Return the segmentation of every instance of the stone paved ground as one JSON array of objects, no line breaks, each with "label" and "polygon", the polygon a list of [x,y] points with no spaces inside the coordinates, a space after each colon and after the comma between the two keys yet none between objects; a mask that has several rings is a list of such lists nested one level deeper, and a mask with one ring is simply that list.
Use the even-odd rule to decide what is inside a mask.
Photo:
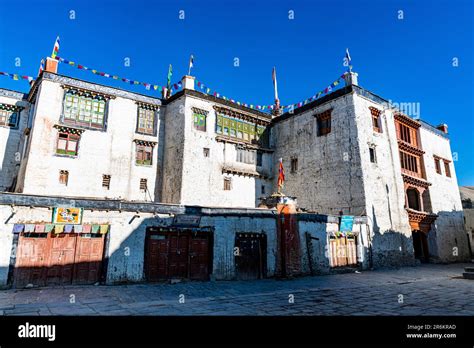
[{"label": "stone paved ground", "polygon": [[[112,286],[67,286],[48,288],[13,290],[0,291],[0,314],[7,315],[470,315],[474,315],[474,281],[460,278],[465,264],[452,264],[450,265],[424,265],[393,270],[383,270],[325,276],[306,277],[290,280],[230,281],[206,282],[190,282],[174,284],[143,284]],[[183,293],[185,303],[179,303],[179,297]],[[290,294],[294,296],[294,303],[289,303]],[[404,301],[399,302],[401,294]]]}]

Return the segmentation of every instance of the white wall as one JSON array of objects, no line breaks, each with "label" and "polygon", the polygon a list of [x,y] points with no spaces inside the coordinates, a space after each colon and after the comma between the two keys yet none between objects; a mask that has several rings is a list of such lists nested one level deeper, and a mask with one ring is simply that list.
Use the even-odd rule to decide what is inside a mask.
[{"label": "white wall", "polygon": [[[464,226],[464,218],[461,200],[456,176],[455,167],[456,162],[453,161],[449,139],[438,134],[434,131],[423,125],[420,129],[420,136],[423,149],[425,153],[423,157],[425,165],[427,181],[432,184],[429,188],[432,212],[438,215],[433,227],[429,234],[430,253],[433,253],[433,257],[443,262],[464,261],[469,260],[469,252],[468,248],[467,237]],[[446,176],[444,165],[441,160],[441,174],[436,173],[433,154],[451,161],[450,165],[451,177]]]},{"label": "white wall", "polygon": [[19,171],[22,149],[23,134],[27,124],[29,105],[25,100],[22,100],[23,94],[19,93],[0,89],[0,103],[25,107],[20,113],[18,127],[12,128],[5,126],[0,126],[0,192],[8,190],[12,185]]},{"label": "white wall", "polygon": [[[222,174],[222,167],[228,166],[245,171],[259,171],[270,173],[272,153],[263,153],[263,166],[258,168],[254,165],[236,162],[236,149],[234,144],[216,141],[216,113],[213,107],[215,103],[190,95],[186,95],[170,103],[166,108],[165,172],[164,177],[163,202],[208,206],[241,207],[254,207],[258,205],[259,198],[270,193],[272,186],[270,181],[250,176],[230,175]],[[206,132],[197,130],[193,127],[193,107],[208,111],[206,127]],[[232,188],[229,192],[224,190],[224,179],[227,175],[232,178]],[[203,153],[204,148],[209,148],[210,152],[209,157],[205,157]],[[261,193],[261,185],[265,185],[265,194]]]},{"label": "white wall", "polygon": [[[413,245],[408,215],[404,207],[405,200],[404,185],[401,170],[393,111],[389,110],[384,110],[384,106],[359,95],[354,95],[354,101],[360,154],[364,185],[364,193],[366,204],[366,213],[369,218],[369,225],[372,232],[374,264],[379,266],[389,266],[403,263],[410,264],[414,263],[413,254]],[[382,111],[380,118],[381,133],[373,131],[372,117],[369,107],[374,107]],[[369,149],[372,145],[375,149],[376,157],[376,164],[370,161]]]},{"label": "white wall", "polygon": [[[158,159],[158,143],[154,148],[152,166],[139,166],[135,164],[135,146],[134,139],[158,142],[158,136],[136,134],[137,105],[134,100],[118,97],[108,102],[107,123],[107,131],[86,130],[81,136],[79,144],[78,156],[73,158],[56,155],[57,130],[53,126],[60,123],[64,93],[60,83],[43,79],[38,92],[34,125],[31,136],[30,149],[26,165],[23,185],[18,187],[17,191],[33,194],[44,194],[62,196],[111,198],[120,198],[130,200],[150,200],[150,196],[139,189],[140,178],[146,178],[152,201],[154,199],[155,185]],[[59,170],[69,170],[69,181],[67,186],[59,183]],[[111,175],[110,191],[102,187],[102,174]]]},{"label": "white wall", "polygon": [[[347,214],[358,215],[364,213],[366,208],[362,173],[360,162],[360,154],[355,121],[353,96],[349,94],[333,100],[277,123],[271,128],[271,138],[275,147],[274,162],[273,168],[278,168],[278,158],[283,158],[286,180],[282,191],[285,195],[298,197],[298,207],[323,214],[339,214],[340,210]],[[327,110],[333,108],[331,119],[331,131],[328,135],[317,136],[317,122],[314,115]],[[295,174],[290,171],[291,160],[293,156],[298,158],[298,169]],[[274,186],[276,190],[277,175],[275,175]]]}]

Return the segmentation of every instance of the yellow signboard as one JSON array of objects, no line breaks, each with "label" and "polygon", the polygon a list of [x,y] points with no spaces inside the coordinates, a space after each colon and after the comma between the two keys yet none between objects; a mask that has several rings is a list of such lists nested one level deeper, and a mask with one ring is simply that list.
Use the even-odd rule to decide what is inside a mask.
[{"label": "yellow signboard", "polygon": [[54,208],[53,216],[53,220],[52,223],[61,224],[81,224],[82,220],[82,216],[83,210],[82,208],[69,207],[71,208],[63,207]]}]

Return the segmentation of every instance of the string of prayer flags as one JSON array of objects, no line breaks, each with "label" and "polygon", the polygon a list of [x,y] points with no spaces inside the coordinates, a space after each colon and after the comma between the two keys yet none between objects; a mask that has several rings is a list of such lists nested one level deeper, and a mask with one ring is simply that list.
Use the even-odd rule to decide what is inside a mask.
[{"label": "string of prayer flags", "polygon": [[21,80],[28,80],[26,81],[31,82],[36,79],[32,77],[31,76],[14,74],[9,73],[5,72],[0,72],[0,75],[6,76],[11,78],[12,79],[16,81]]},{"label": "string of prayer flags", "polygon": [[[249,104],[234,100],[226,97],[215,91],[213,91],[206,85],[200,81],[196,81],[197,87],[207,94],[236,104],[242,106],[262,111],[270,111],[274,109],[274,105],[259,105]],[[294,104],[290,104],[282,107],[284,110],[289,111],[299,108],[319,98],[323,95],[329,93],[340,84],[341,79],[343,79],[346,73],[343,73],[340,77],[324,89],[315,94],[311,97],[299,102]]]},{"label": "string of prayer flags", "polygon": [[[165,87],[160,85],[134,80],[103,72],[90,68],[86,66],[64,58],[56,55],[55,59],[64,64],[76,67],[81,70],[89,71],[94,74],[104,77],[110,78],[116,80],[120,80],[125,83],[132,85],[142,85],[148,90],[152,90],[162,92]],[[181,81],[171,85],[171,86],[176,92],[182,88],[182,83]]]}]

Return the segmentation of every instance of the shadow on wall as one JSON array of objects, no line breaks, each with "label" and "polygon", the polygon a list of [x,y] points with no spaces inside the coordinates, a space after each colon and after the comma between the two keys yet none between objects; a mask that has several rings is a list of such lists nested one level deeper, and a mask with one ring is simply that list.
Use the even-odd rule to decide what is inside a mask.
[{"label": "shadow on wall", "polygon": [[[138,220],[139,216],[135,214],[124,226],[135,225],[132,231],[118,224],[113,226],[107,234],[49,233],[25,233],[15,234],[8,272],[8,286],[19,288],[37,286],[45,286],[106,283],[110,284],[165,280],[173,278],[185,278],[195,280],[209,280],[213,265],[213,233],[211,229],[199,227],[200,231],[190,228],[181,228],[171,227],[172,218],[149,218]],[[146,239],[147,233],[151,235]]]},{"label": "shadow on wall", "polygon": [[[7,128],[8,132],[8,136],[6,140],[4,154],[2,162],[0,168],[0,175],[1,181],[0,192],[14,192],[16,184],[18,172],[20,167],[20,154],[19,150],[21,133],[19,134],[20,130],[17,128]],[[5,130],[3,127],[1,130]]]},{"label": "shadow on wall", "polygon": [[471,255],[469,235],[465,227],[464,214],[462,210],[454,210],[450,211],[443,211],[437,212],[438,216],[431,229],[428,235],[430,261],[436,263],[461,262],[467,262],[471,259]]}]

